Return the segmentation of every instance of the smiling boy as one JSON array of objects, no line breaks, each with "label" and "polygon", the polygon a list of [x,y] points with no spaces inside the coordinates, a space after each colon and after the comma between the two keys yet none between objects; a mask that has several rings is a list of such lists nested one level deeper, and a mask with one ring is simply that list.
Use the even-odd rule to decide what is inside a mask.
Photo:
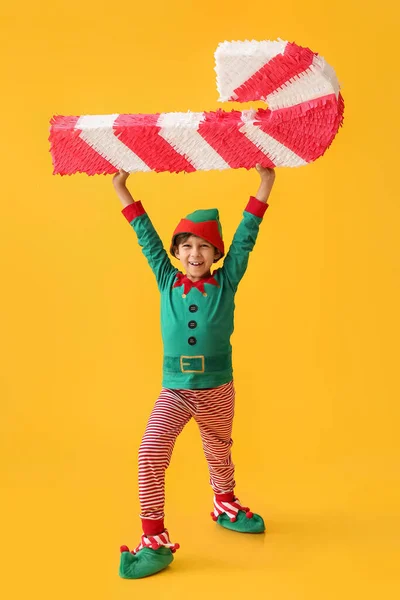
[{"label": "smiling boy", "polygon": [[249,200],[222,267],[211,273],[211,267],[224,256],[225,251],[218,209],[197,210],[181,220],[172,235],[170,253],[181,262],[184,273],[173,266],[142,204],[134,201],[126,186],[128,173],[121,171],[113,178],[114,187],[124,208],[122,212],[136,233],[141,247],[156,278],[161,297],[161,326],[164,351],[162,389],[151,415],[139,451],[139,492],[143,533],[140,544],[131,553],[126,545],[121,548],[120,575],[125,578],[140,578],[163,570],[173,559],[173,554],[180,545],[172,543],[164,524],[165,475],[177,437],[192,417],[198,424],[210,475],[210,483],[214,492],[214,509],[211,516],[221,526],[242,533],[259,533],[265,530],[263,519],[241,504],[235,494],[234,466],[231,457],[231,438],[235,396],[233,381],[231,337],[234,326],[234,300],[238,285],[247,268],[249,255],[254,246],[275,178],[274,170],[257,166],[261,181],[256,195]]}]

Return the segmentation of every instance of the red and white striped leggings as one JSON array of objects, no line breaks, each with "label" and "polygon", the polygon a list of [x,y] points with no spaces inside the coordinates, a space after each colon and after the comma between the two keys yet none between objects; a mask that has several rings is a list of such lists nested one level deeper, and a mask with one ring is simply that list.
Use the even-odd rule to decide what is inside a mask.
[{"label": "red and white striped leggings", "polygon": [[231,459],[231,447],[233,443],[231,437],[234,412],[235,393],[233,381],[215,388],[194,390],[163,388],[151,414],[139,451],[139,492],[142,522],[163,520],[164,516],[165,488],[165,471],[169,465],[176,438],[193,416],[198,425],[210,474],[210,482],[215,494],[222,494],[232,492],[235,486],[234,475],[234,466]]}]

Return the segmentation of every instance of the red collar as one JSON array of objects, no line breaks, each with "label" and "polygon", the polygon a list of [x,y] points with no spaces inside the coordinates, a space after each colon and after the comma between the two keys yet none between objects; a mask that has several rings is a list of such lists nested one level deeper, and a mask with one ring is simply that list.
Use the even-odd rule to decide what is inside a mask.
[{"label": "red collar", "polygon": [[201,293],[205,294],[204,284],[210,284],[219,287],[219,284],[213,275],[207,278],[203,278],[196,282],[191,281],[187,276],[179,272],[178,272],[176,276],[176,281],[173,286],[174,288],[179,286],[184,285],[184,296],[190,291],[190,289],[194,288],[198,289]]}]

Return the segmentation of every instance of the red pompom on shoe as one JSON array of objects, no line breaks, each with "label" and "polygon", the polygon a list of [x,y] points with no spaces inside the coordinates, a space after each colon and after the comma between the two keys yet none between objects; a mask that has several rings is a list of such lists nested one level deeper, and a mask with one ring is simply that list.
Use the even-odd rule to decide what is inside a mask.
[{"label": "red pompom on shoe", "polygon": [[120,548],[120,552],[122,553],[125,552],[129,552],[129,550],[128,546],[124,545],[123,544]]},{"label": "red pompom on shoe", "polygon": [[236,517],[232,518],[229,520],[233,523],[236,522],[237,518],[236,520]]},{"label": "red pompom on shoe", "polygon": [[247,511],[246,513],[246,517],[249,519],[251,519],[253,517],[253,513],[251,511]]},{"label": "red pompom on shoe", "polygon": [[214,521],[217,521],[218,517],[212,512],[210,514],[211,516]]}]

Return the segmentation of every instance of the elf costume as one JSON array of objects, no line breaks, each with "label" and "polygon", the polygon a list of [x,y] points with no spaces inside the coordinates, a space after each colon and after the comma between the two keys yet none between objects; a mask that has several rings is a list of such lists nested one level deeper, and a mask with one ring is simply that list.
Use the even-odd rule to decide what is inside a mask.
[{"label": "elf costume", "polygon": [[[154,227],[140,201],[129,205],[121,211],[135,231],[140,245],[156,278],[161,297],[161,327],[164,350],[162,390],[150,417],[139,452],[139,490],[143,535],[140,545],[131,553],[126,545],[121,547],[120,576],[127,578],[140,578],[162,570],[173,560],[173,553],[180,546],[170,541],[168,531],[164,528],[165,475],[177,437],[192,416],[198,424],[210,473],[210,481],[214,494],[214,510],[211,514],[213,519],[222,526],[238,532],[257,533],[265,530],[263,519],[243,506],[235,496],[234,466],[231,459],[231,437],[235,394],[233,385],[231,336],[234,328],[234,302],[236,290],[246,270],[250,253],[255,244],[261,222],[268,205],[251,196],[222,266],[207,278],[193,282],[173,266]],[[180,232],[195,235],[209,242],[224,255],[224,246],[218,210],[198,210],[180,221],[173,235],[170,250],[173,256],[175,238]]]}]

